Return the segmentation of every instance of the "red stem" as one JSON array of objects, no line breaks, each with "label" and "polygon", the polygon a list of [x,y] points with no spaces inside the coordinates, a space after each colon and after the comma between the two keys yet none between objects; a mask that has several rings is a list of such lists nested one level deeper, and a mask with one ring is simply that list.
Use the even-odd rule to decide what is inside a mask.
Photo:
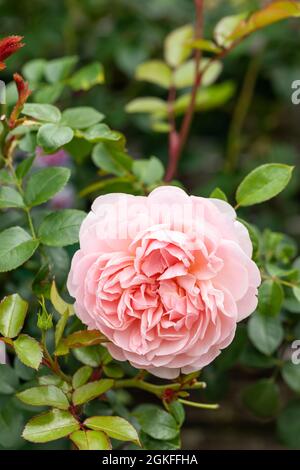
[{"label": "red stem", "polygon": [[[169,162],[166,174],[165,181],[167,182],[173,179],[176,173],[179,160],[185,143],[188,136],[195,109],[195,107],[197,92],[201,83],[202,75],[202,71],[199,70],[199,67],[202,55],[202,51],[198,48],[195,53],[195,77],[189,105],[184,117],[179,134],[176,132],[175,123],[175,119],[170,114],[170,107],[173,107],[174,93],[171,86],[169,94],[169,120],[174,121],[174,123],[171,122],[171,127],[169,137]],[[203,0],[194,0],[195,4],[196,12],[195,39],[198,39],[202,37],[203,29]],[[174,115],[173,110],[172,113]]]},{"label": "red stem", "polygon": [[176,129],[176,125],[174,109],[174,104],[176,97],[176,89],[172,84],[169,90],[168,103],[168,115],[170,128],[169,137],[169,151],[168,149],[169,157],[169,168],[166,172],[171,171],[171,172],[176,171],[176,166],[174,170],[173,165],[175,164],[175,160],[174,156],[175,156],[177,151],[179,139],[178,133]]}]

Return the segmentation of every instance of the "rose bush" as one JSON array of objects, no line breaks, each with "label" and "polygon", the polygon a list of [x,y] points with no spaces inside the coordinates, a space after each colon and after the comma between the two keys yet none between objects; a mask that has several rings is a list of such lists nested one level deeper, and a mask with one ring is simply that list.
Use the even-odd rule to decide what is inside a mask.
[{"label": "rose bush", "polygon": [[164,186],[153,190],[148,197],[113,194],[97,198],[80,229],[80,249],[74,256],[68,282],[69,293],[76,299],[75,310],[80,319],[91,329],[99,329],[112,342],[107,344],[107,348],[114,358],[121,361],[129,360],[134,367],[145,369],[157,376],[170,379],[199,370],[211,362],[233,340],[237,322],[245,318],[255,310],[257,303],[257,289],[260,283],[260,273],[255,263],[251,260],[252,246],[247,229],[236,218],[235,212],[229,204],[223,201],[189,196],[179,188]]}]

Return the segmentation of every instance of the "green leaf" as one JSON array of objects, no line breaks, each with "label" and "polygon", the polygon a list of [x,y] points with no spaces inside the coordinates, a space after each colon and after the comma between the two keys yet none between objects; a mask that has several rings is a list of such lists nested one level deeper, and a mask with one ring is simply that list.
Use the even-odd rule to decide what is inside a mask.
[{"label": "green leaf", "polygon": [[73,377],[72,381],[72,385],[74,389],[76,389],[86,384],[86,383],[92,375],[93,371],[92,367],[88,366],[84,366],[79,369],[76,372]]},{"label": "green leaf", "polygon": [[22,73],[27,80],[31,82],[36,83],[40,81],[43,77],[45,67],[47,62],[43,59],[35,59],[26,63],[22,69]]},{"label": "green leaf", "polygon": [[174,439],[178,435],[179,431],[176,421],[173,416],[165,411],[159,407],[155,405],[141,405],[136,409],[134,413],[143,431],[150,436],[155,439],[162,440],[166,441]]},{"label": "green leaf", "polygon": [[141,64],[137,67],[135,74],[135,78],[138,80],[142,80],[159,85],[167,89],[170,87],[172,79],[172,72],[169,66],[162,61],[158,60],[151,60],[153,61],[148,61]]},{"label": "green leaf", "polygon": [[151,115],[151,129],[156,132],[163,133],[167,133],[170,131],[171,127],[169,123],[156,117],[154,114],[152,117]]},{"label": "green leaf", "polygon": [[68,82],[72,89],[76,91],[83,90],[88,90],[94,86],[98,84],[103,84],[105,80],[104,73],[102,65],[98,62],[94,62],[82,68],[75,73]]},{"label": "green leaf", "polygon": [[88,383],[83,385],[75,390],[73,394],[72,399],[74,405],[81,405],[96,398],[100,396],[110,389],[111,389],[114,383],[113,379],[101,379],[103,380]]},{"label": "green leaf", "polygon": [[48,104],[25,103],[23,108],[22,113],[35,119],[39,121],[57,123],[61,118],[61,114],[58,108],[52,105]]},{"label": "green leaf", "polygon": [[218,53],[222,52],[222,49],[217,46],[216,45],[213,41],[208,40],[204,39],[198,39],[188,42],[188,46],[194,49],[198,49],[204,51],[210,52],[218,54]]},{"label": "green leaf", "polygon": [[2,186],[0,189],[0,209],[7,208],[20,208],[24,207],[24,204],[22,196],[14,189],[8,186]]},{"label": "green leaf", "polygon": [[0,172],[0,183],[3,184],[14,184],[14,179],[12,175],[5,169],[1,169]]},{"label": "green leaf", "polygon": [[256,31],[269,25],[284,19],[294,17],[300,17],[300,6],[298,2],[292,1],[275,1],[268,4],[263,8],[253,13],[244,20],[240,21],[236,26],[229,37],[234,40],[242,38]]},{"label": "green leaf", "polygon": [[246,176],[239,186],[236,193],[236,200],[240,206],[248,206],[260,203],[269,200],[281,192],[288,184],[291,178],[293,167],[283,164],[278,164],[274,163],[270,164],[261,165]]},{"label": "green leaf", "polygon": [[[30,170],[35,159],[35,154],[34,156],[25,158],[17,167],[16,170],[16,175],[19,180],[21,180],[27,175]],[[23,204],[23,199],[22,202]]]},{"label": "green leaf", "polygon": [[164,54],[166,62],[172,67],[176,67],[182,63],[190,54],[190,49],[188,46],[188,42],[193,38],[194,34],[194,30],[192,25],[188,24],[177,29],[173,31],[166,37],[164,47]]},{"label": "green leaf", "polygon": [[124,141],[124,136],[119,132],[111,130],[106,124],[100,123],[101,124],[96,124],[89,128],[84,131],[78,131],[76,135],[87,140],[92,143],[103,142],[115,142]]},{"label": "green leaf", "polygon": [[74,348],[90,346],[97,345],[106,341],[107,341],[106,337],[98,330],[80,330],[75,332],[68,336],[65,340],[66,345],[70,348]]},{"label": "green leaf", "polygon": [[70,435],[70,438],[75,445],[76,445],[79,450],[111,450],[111,443],[106,434],[100,431],[76,431]]},{"label": "green leaf", "polygon": [[18,358],[19,357],[15,357],[14,364],[14,369],[18,377],[26,382],[34,380],[35,376],[35,372],[33,369],[29,368],[22,363]]},{"label": "green leaf", "polygon": [[48,375],[38,377],[38,381],[39,385],[54,385],[58,387],[63,390],[64,393],[68,394],[71,392],[72,388],[70,384],[64,381],[59,377],[55,375],[50,374]]},{"label": "green leaf", "polygon": [[69,311],[68,307],[63,315],[62,315],[57,323],[55,330],[55,345],[57,348],[63,336],[64,331],[69,318]]},{"label": "green leaf", "polygon": [[23,137],[19,140],[19,149],[26,153],[31,154],[35,152],[36,146],[36,134],[28,129],[28,131],[24,133]]},{"label": "green leaf", "polygon": [[[189,87],[193,85],[195,78],[196,71],[195,60],[191,59],[178,67],[174,73],[174,83],[175,87],[179,89]],[[217,61],[212,62],[211,65],[207,66],[209,59],[202,59],[199,68],[200,71],[205,68],[205,72],[203,74],[201,84],[202,82],[202,86],[208,86],[215,82],[220,74],[222,70],[222,66],[221,62]]]},{"label": "green leaf", "polygon": [[300,393],[300,364],[294,364],[291,362],[286,362],[281,370],[282,376],[287,385],[296,393]]},{"label": "green leaf", "polygon": [[72,304],[70,304],[63,300],[63,299],[59,294],[56,286],[55,281],[53,281],[51,287],[50,295],[50,299],[55,309],[60,315],[64,315],[67,309],[68,311],[69,309],[69,315],[75,314],[74,313],[74,309]]},{"label": "green leaf", "polygon": [[105,365],[103,368],[104,372],[106,375],[106,376],[117,379],[117,378],[121,378],[124,376],[124,372],[122,368],[118,364],[112,363],[111,364]]},{"label": "green leaf", "polygon": [[37,370],[41,363],[43,355],[42,349],[39,343],[33,338],[25,334],[21,334],[14,342],[14,348],[17,355],[21,362],[27,366]]},{"label": "green leaf", "polygon": [[125,153],[114,146],[108,143],[98,143],[94,148],[92,154],[92,159],[96,166],[109,173],[119,176],[125,175],[128,170],[128,166],[132,165],[131,159]]},{"label": "green leaf", "polygon": [[129,441],[133,442],[138,445],[140,445],[139,438],[137,432],[133,426],[129,422],[124,419],[120,417],[112,416],[94,416],[96,417],[91,417],[85,420],[84,425],[93,430],[105,432],[109,437],[119,440],[124,441]]},{"label": "green leaf", "polygon": [[[49,247],[45,247],[45,252],[49,258],[51,270],[52,277],[54,276],[57,281],[62,285],[64,284],[70,268],[70,260],[69,255],[66,249],[62,248]],[[70,315],[72,314],[70,311]],[[49,297],[49,292],[48,295]]]},{"label": "green leaf", "polygon": [[293,286],[292,291],[293,289],[293,293],[298,302],[300,302],[300,287],[298,286]]},{"label": "green leaf", "polygon": [[31,442],[42,443],[51,441],[65,437],[74,432],[79,430],[80,426],[77,420],[72,416],[71,412],[54,409],[46,413],[37,416],[31,419],[27,424],[22,434],[23,438]]},{"label": "green leaf", "polygon": [[262,379],[246,388],[243,393],[243,399],[246,406],[257,416],[264,418],[269,418],[273,416],[278,412],[279,406],[279,389],[276,383],[271,380],[267,379]]},{"label": "green leaf", "polygon": [[299,399],[289,403],[279,416],[277,422],[277,431],[280,438],[283,443],[289,447],[293,449],[300,449],[300,401]]},{"label": "green leaf", "polygon": [[211,193],[209,197],[211,198],[218,199],[222,200],[227,202],[228,200],[226,194],[218,187],[216,187]]},{"label": "green leaf", "polygon": [[28,303],[21,298],[18,294],[12,294],[12,295],[5,297],[0,304],[0,333],[4,336],[10,338],[14,338],[19,334],[23,327],[27,312],[28,308]]},{"label": "green leaf", "polygon": [[84,129],[94,125],[101,121],[104,117],[104,115],[91,107],[87,107],[81,106],[83,107],[78,107],[66,109],[62,114],[61,124],[68,126],[75,129]]},{"label": "green leaf", "polygon": [[56,102],[60,97],[64,89],[64,84],[59,82],[54,84],[49,85],[45,85],[38,89],[34,94],[35,100],[40,103],[47,103],[52,104]]},{"label": "green leaf", "polygon": [[45,168],[38,171],[31,175],[27,183],[25,191],[25,200],[27,205],[31,207],[34,206],[39,205],[47,201],[51,198],[65,186],[70,177],[70,170],[66,168],[60,167],[52,167],[48,168]]},{"label": "green leaf", "polygon": [[137,98],[131,101],[127,104],[125,108],[126,112],[131,113],[159,113],[167,114],[167,103],[159,98],[145,97]]},{"label": "green leaf", "polygon": [[49,214],[42,222],[39,228],[38,233],[41,243],[50,246],[60,247],[70,245],[78,242],[79,238],[79,230],[83,220],[87,215],[82,211],[74,209],[64,209],[59,211]]},{"label": "green leaf", "polygon": [[[286,264],[290,262],[294,259],[297,254],[298,250],[298,246],[296,242],[292,239],[286,235],[284,235],[282,239],[276,248],[276,258]],[[297,270],[297,268],[296,264],[292,267]],[[299,278],[297,277],[296,276],[295,280]],[[289,279],[292,280],[292,278]]]},{"label": "green leaf", "polygon": [[265,255],[268,261],[272,259],[275,255],[277,249],[282,240],[283,240],[284,236],[282,233],[274,232],[268,229],[265,229],[263,233],[263,248],[265,252]]},{"label": "green leaf", "polygon": [[264,316],[258,313],[254,313],[251,317],[248,323],[248,333],[251,340],[255,347],[261,352],[267,355],[272,355],[281,343],[284,335],[284,332],[279,318],[270,316]]},{"label": "green leaf", "polygon": [[14,369],[8,365],[4,365],[0,364],[0,394],[6,395],[10,395],[15,393],[18,388],[19,384],[19,380]]},{"label": "green leaf", "polygon": [[228,47],[232,44],[233,40],[231,36],[233,32],[236,28],[239,23],[246,17],[247,13],[243,13],[235,15],[227,16],[221,19],[217,24],[214,30],[214,38],[217,44],[218,45],[224,47]]},{"label": "green leaf", "polygon": [[20,437],[24,424],[23,417],[22,413],[13,406],[10,400],[0,411],[0,446],[3,446],[5,448],[18,449],[22,444],[22,440]]},{"label": "green leaf", "polygon": [[[200,111],[205,111],[209,110],[214,109],[221,106],[229,100],[233,96],[235,89],[235,84],[231,81],[227,81],[222,83],[209,86],[210,87],[200,88],[196,97],[195,110]],[[175,101],[174,108],[175,113],[178,115],[184,114],[189,105],[191,98],[191,93],[187,93],[182,95]]]},{"label": "green leaf", "polygon": [[91,153],[91,151],[93,147],[92,143],[91,143],[87,141],[82,138],[74,137],[71,142],[68,143],[64,148],[72,157],[74,160],[76,164],[82,164],[87,158]]},{"label": "green leaf", "polygon": [[15,269],[25,263],[33,254],[37,248],[39,244],[38,240],[32,239],[28,233],[20,227],[12,227],[5,230],[0,233],[0,272],[6,272]]},{"label": "green leaf", "polygon": [[87,347],[82,347],[73,350],[73,353],[77,360],[82,363],[91,367],[97,367],[101,364],[102,360],[101,352],[99,347],[97,346],[85,346]]},{"label": "green leaf", "polygon": [[148,159],[134,161],[132,171],[140,181],[147,185],[150,185],[161,181],[164,175],[164,168],[160,160],[153,156]]},{"label": "green leaf", "polygon": [[58,149],[68,143],[72,140],[74,135],[73,130],[69,127],[50,123],[45,125],[41,126],[37,134],[37,144],[43,148],[46,152],[50,153],[54,153]]},{"label": "green leaf", "polygon": [[[16,103],[18,99],[18,94],[16,84],[13,80],[12,82],[8,83],[5,88],[6,88],[6,104],[9,106],[14,106]],[[4,125],[0,126],[2,128],[3,126]]]},{"label": "green leaf", "polygon": [[68,354],[69,353],[69,349],[65,343],[63,339],[62,339],[57,346],[54,353],[56,357],[57,356],[63,356]]},{"label": "green leaf", "polygon": [[26,404],[34,406],[48,406],[57,408],[63,410],[67,410],[69,407],[69,402],[66,396],[61,389],[56,386],[52,385],[42,385],[44,386],[35,387],[25,390],[21,392],[16,395],[19,400]]},{"label": "green leaf", "polygon": [[272,357],[266,356],[258,351],[249,343],[242,352],[239,359],[239,363],[244,366],[258,369],[262,368],[274,368],[277,364],[276,359]]},{"label": "green leaf", "polygon": [[300,313],[300,302],[297,300],[293,298],[285,298],[283,305],[283,308],[288,311],[294,313]]},{"label": "green leaf", "polygon": [[146,434],[145,432],[141,431],[140,434],[140,438],[142,445],[143,449],[160,451],[165,450],[173,451],[174,450],[178,450],[181,448],[179,436],[169,441],[155,439]]},{"label": "green leaf", "polygon": [[[209,59],[202,59],[200,63],[200,69],[201,71],[205,69],[205,70],[202,75],[202,82],[201,82],[203,87],[207,87],[213,84],[218,78],[222,71],[223,66],[221,62],[219,61],[213,61],[211,64]],[[191,65],[194,65],[193,61]],[[190,87],[193,83],[193,81],[190,85]]]},{"label": "green leaf", "polygon": [[99,346],[99,350],[101,357],[101,365],[104,366],[105,366],[111,363],[113,359],[109,352],[107,348],[102,345]]},{"label": "green leaf", "polygon": [[38,383],[41,385],[55,385],[59,387],[61,387],[61,386],[63,383],[62,379],[56,375],[49,374],[47,375],[43,375],[38,377]]},{"label": "green leaf", "polygon": [[180,427],[183,425],[185,418],[185,412],[184,407],[181,403],[176,400],[174,401],[173,401],[168,405],[168,409],[175,419],[177,423]]},{"label": "green leaf", "polygon": [[259,312],[263,315],[275,316],[278,315],[281,309],[284,297],[284,293],[281,285],[276,281],[268,280],[263,282],[259,289],[258,298],[259,303],[258,304],[258,308]]},{"label": "green leaf", "polygon": [[70,74],[78,61],[78,56],[67,56],[63,57],[49,61],[47,63],[45,70],[45,76],[48,81],[52,83],[66,79]]}]

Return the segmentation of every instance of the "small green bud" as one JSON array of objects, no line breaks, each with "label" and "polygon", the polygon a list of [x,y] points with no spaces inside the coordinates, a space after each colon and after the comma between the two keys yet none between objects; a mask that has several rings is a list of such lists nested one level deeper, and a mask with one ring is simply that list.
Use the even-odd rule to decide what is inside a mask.
[{"label": "small green bud", "polygon": [[52,328],[53,326],[52,314],[49,314],[46,309],[44,299],[43,297],[42,300],[40,303],[42,308],[41,309],[38,313],[38,318],[37,325],[40,330],[46,331]]}]

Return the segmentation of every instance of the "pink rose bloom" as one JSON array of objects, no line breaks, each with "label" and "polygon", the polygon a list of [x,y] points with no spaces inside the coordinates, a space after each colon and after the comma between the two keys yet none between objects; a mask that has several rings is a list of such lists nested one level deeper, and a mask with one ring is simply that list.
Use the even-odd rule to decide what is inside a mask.
[{"label": "pink rose bloom", "polygon": [[110,341],[106,346],[115,360],[128,360],[134,367],[147,370],[156,376],[172,379],[183,373],[187,374],[202,368],[214,360],[233,340],[237,323],[252,313],[257,305],[257,289],[261,280],[258,268],[251,259],[252,247],[247,229],[237,220],[235,210],[228,204],[220,200],[189,196],[180,188],[164,186],[156,189],[147,197],[118,194],[110,194],[96,199],[80,230],[80,248],[74,255],[68,281],[69,292],[76,299],[75,310],[80,319],[91,329],[99,329]]}]

